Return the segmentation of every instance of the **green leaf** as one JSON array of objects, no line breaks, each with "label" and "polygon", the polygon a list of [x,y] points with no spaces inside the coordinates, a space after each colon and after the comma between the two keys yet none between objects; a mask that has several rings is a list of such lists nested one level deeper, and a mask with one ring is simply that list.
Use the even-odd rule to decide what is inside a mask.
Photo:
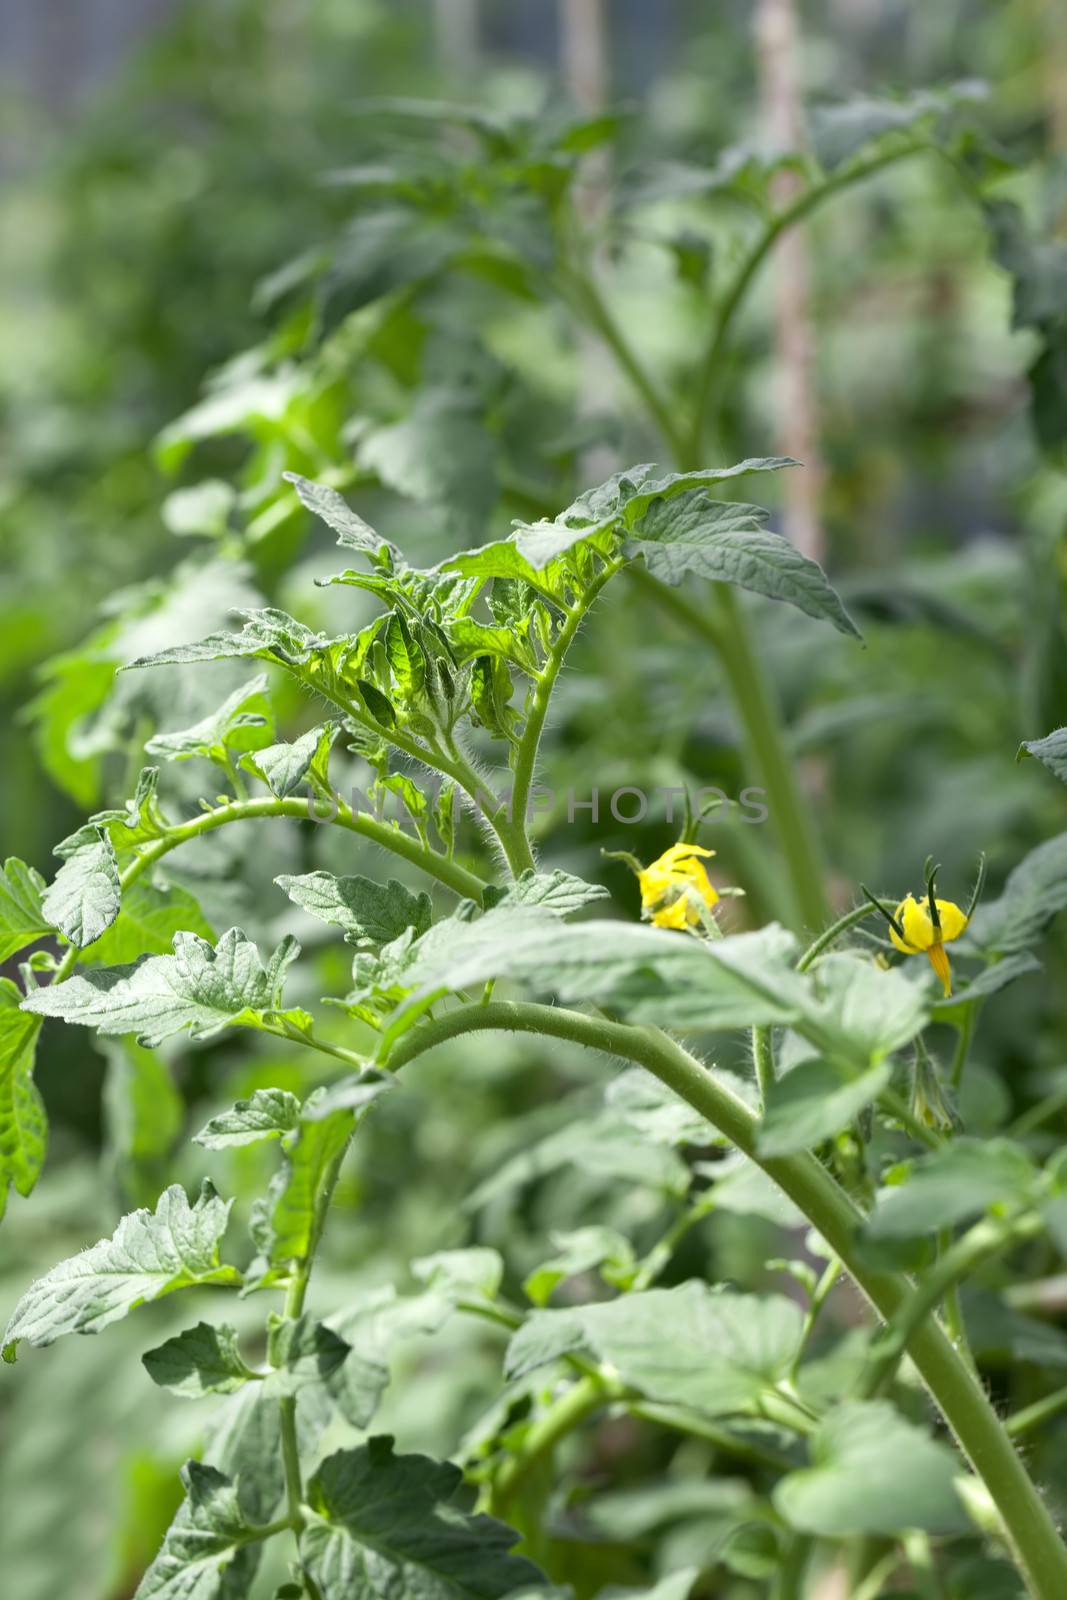
[{"label": "green leaf", "polygon": [[129,663],[123,670],[132,670],[153,666],[235,658],[259,658],[278,661],[286,665],[306,663],[316,652],[326,649],[332,641],[308,628],[283,612],[272,607],[257,610],[237,609],[234,614],[246,620],[240,633],[218,632],[192,643],[174,646],[140,657]]},{"label": "green leaf", "polygon": [[271,1183],[267,1196],[253,1207],[253,1232],[261,1257],[250,1269],[249,1278],[254,1284],[270,1277],[270,1269],[287,1272],[293,1263],[306,1260],[315,1235],[318,1198],[326,1175],[345,1150],[354,1122],[354,1112],[340,1109],[316,1120],[303,1115],[295,1130],[282,1136],[283,1165]]},{"label": "green leaf", "polygon": [[618,1285],[625,1282],[634,1264],[634,1253],[629,1241],[614,1229],[595,1225],[563,1233],[551,1233],[550,1239],[556,1253],[537,1267],[524,1280],[523,1289],[529,1299],[538,1307],[546,1306],[555,1288],[563,1281],[599,1268],[605,1281]]},{"label": "green leaf", "polygon": [[258,1376],[245,1362],[239,1352],[237,1332],[229,1325],[216,1326],[202,1321],[143,1355],[142,1362],[153,1383],[182,1396],[198,1398],[206,1394],[226,1394],[234,1392]]},{"label": "green leaf", "polygon": [[391,1438],[377,1437],[357,1449],[337,1452],[323,1463],[308,1486],[308,1501],[318,1517],[300,1534],[301,1557],[326,1600],[372,1600],[387,1592],[391,1600],[494,1600],[543,1582],[543,1575],[528,1560],[507,1553],[519,1536],[496,1520],[461,1509],[462,1474],[454,1465],[415,1455],[395,1456]]},{"label": "green leaf", "polygon": [[221,1600],[226,1570],[250,1535],[250,1529],[239,1502],[236,1488],[229,1478],[214,1468],[192,1459],[181,1469],[186,1498],[165,1537],[162,1548],[143,1577],[133,1600]]},{"label": "green leaf", "polygon": [[32,1079],[39,1022],[20,1009],[21,992],[10,978],[0,978],[0,1219],[4,1214],[10,1187],[25,1198],[32,1192],[44,1162],[47,1143],[47,1120],[44,1105]]},{"label": "green leaf", "polygon": [[454,1311],[457,1299],[465,1298],[470,1291],[470,1284],[461,1284],[451,1278],[420,1294],[399,1296],[390,1284],[360,1293],[340,1311],[330,1316],[328,1324],[367,1359],[385,1364],[399,1343],[410,1338],[438,1332]]},{"label": "green leaf", "polygon": [[206,1148],[215,1149],[247,1145],[275,1135],[291,1132],[299,1125],[300,1103],[295,1095],[283,1089],[268,1088],[254,1090],[250,1098],[237,1101],[231,1109],[214,1117],[194,1137],[194,1142]]},{"label": "green leaf", "polygon": [[244,752],[265,744],[271,737],[272,714],[267,696],[268,680],[266,674],[261,674],[232,692],[217,709],[193,725],[182,730],[154,735],[145,745],[146,753],[168,761],[198,758],[224,763],[229,751]]},{"label": "green leaf", "polygon": [[409,415],[399,422],[371,429],[360,441],[356,457],[361,468],[374,472],[383,484],[410,499],[444,510],[461,537],[477,537],[497,497],[496,450],[494,439],[462,390],[435,385],[418,390]]},{"label": "green leaf", "polygon": [[711,1181],[714,1187],[714,1209],[745,1217],[752,1216],[763,1218],[779,1227],[793,1229],[804,1227],[806,1219],[794,1203],[756,1163],[739,1152],[733,1152],[713,1162],[698,1162],[695,1169],[697,1174]]},{"label": "green leaf", "polygon": [[286,969],[299,953],[299,945],[291,937],[281,943],[264,968],[257,949],[238,928],[226,931],[215,947],[192,932],[175,934],[173,955],[149,956],[132,965],[94,969],[29,993],[23,1009],[97,1029],[104,1034],[137,1033],[147,1043],[156,1043],[176,1032],[188,1030],[194,1039],[205,1039],[228,1025],[261,1026],[264,1016],[278,1012]]},{"label": "green leaf", "polygon": [[911,1041],[928,1021],[929,1007],[924,987],[899,971],[884,970],[868,957],[839,953],[824,958],[815,969],[814,981],[819,1001],[813,1014],[821,1024],[823,1034],[845,1058],[859,1064],[876,1064]]},{"label": "green leaf", "polygon": [[392,1075],[373,1068],[364,1068],[315,1091],[301,1109],[301,1118],[308,1122],[320,1121],[340,1110],[355,1111],[357,1124],[362,1115],[379,1096],[395,1087],[397,1079]]},{"label": "green leaf", "polygon": [[762,1156],[779,1156],[810,1148],[841,1131],[889,1085],[890,1067],[884,1061],[856,1077],[838,1063],[817,1058],[803,1061],[775,1082],[769,1092],[758,1137],[758,1149]]},{"label": "green leaf", "polygon": [[1044,764],[1061,782],[1067,783],[1067,726],[1054,731],[1044,738],[1022,742],[1020,747],[1019,756],[1024,752],[1034,757]]},{"label": "green leaf", "polygon": [[306,509],[326,524],[337,536],[338,545],[370,555],[374,560],[388,567],[403,564],[399,550],[386,539],[379,535],[358,514],[354,512],[337,492],[327,486],[315,483],[293,472],[286,471],[282,476],[293,485],[300,500]]},{"label": "green leaf", "polygon": [[4,962],[43,935],[52,931],[52,924],[44,914],[42,903],[45,881],[37,871],[17,858],[11,856],[0,871],[0,962]]},{"label": "green leaf", "polygon": [[440,570],[460,572],[468,576],[521,581],[552,594],[559,590],[561,573],[555,564],[578,544],[592,539],[604,553],[610,548],[612,530],[620,526],[624,532],[634,528],[654,501],[668,499],[687,490],[703,488],[751,472],[772,470],[797,464],[788,458],[749,459],[733,467],[672,474],[654,464],[644,463],[619,473],[583,495],[553,519],[532,523],[516,522],[511,539],[463,553],[443,563]]},{"label": "green leaf", "polygon": [[579,1348],[587,1348],[614,1367],[622,1380],[654,1401],[683,1404],[718,1416],[755,1404],[764,1392],[789,1374],[802,1335],[803,1315],[796,1303],[781,1296],[761,1296],[714,1290],[695,1281],[676,1288],[624,1295],[616,1300],[559,1311],[539,1311],[530,1316],[509,1344],[505,1370],[511,1380]]},{"label": "green leaf", "polygon": [[121,806],[97,812],[90,817],[88,823],[65,843],[71,847],[91,839],[94,827],[102,828],[108,835],[117,854],[122,857],[134,851],[140,844],[161,838],[169,826],[159,806],[157,795],[159,767],[149,766],[142,769],[138,776],[134,796]]},{"label": "green leaf", "polygon": [[952,995],[934,1000],[931,1013],[938,1020],[947,1020],[962,1013],[962,1008],[971,1001],[988,998],[997,993],[1021,977],[1042,970],[1041,964],[1030,951],[1018,951],[983,967],[978,974],[962,983],[955,982]]},{"label": "green leaf", "polygon": [[384,629],[383,642],[396,690],[405,701],[413,701],[421,694],[426,683],[427,669],[426,657],[419,643],[414,638],[402,612],[394,611],[389,616]]},{"label": "green leaf", "polygon": [[623,549],[629,557],[643,557],[650,574],[675,586],[691,573],[716,582],[727,582],[769,598],[786,601],[813,618],[830,621],[842,633],[861,637],[818,563],[801,554],[789,540],[765,527],[766,513],[754,506],[715,501],[699,490],[653,501],[633,526]]},{"label": "green leaf", "polygon": [[44,687],[26,708],[25,717],[32,724],[36,747],[45,770],[83,811],[99,801],[102,758],[96,747],[84,748],[77,735],[87,722],[99,715],[113,687],[118,666],[106,653],[106,638],[94,635],[76,650],[51,660],[43,669]]},{"label": "green leaf", "polygon": [[937,1534],[966,1532],[970,1525],[954,1486],[964,1467],[948,1446],[932,1441],[924,1431],[905,1421],[889,1403],[848,1401],[833,1410],[810,1440],[812,1467],[786,1475],[773,1492],[774,1506],[797,1529],[832,1538],[860,1535],[893,1535],[913,1527]]},{"label": "green leaf", "polygon": [[[704,1147],[723,1142],[723,1138],[711,1124],[665,1085],[642,1068],[632,1067],[624,1070],[608,1084],[605,1097],[608,1106],[651,1143],[670,1146],[689,1146]],[[707,1067],[709,1073],[739,1097],[755,1105],[755,1096],[751,1083],[719,1068]]]},{"label": "green leaf", "polygon": [[81,959],[82,965],[98,963],[110,966],[131,963],[141,955],[166,953],[173,949],[175,935],[179,933],[195,934],[209,941],[214,939],[214,932],[191,893],[177,884],[161,888],[142,877],[135,880],[123,893],[119,914],[104,934],[85,949]]},{"label": "green leaf", "polygon": [[382,727],[388,729],[395,727],[397,719],[395,711],[391,701],[376,685],[366,678],[358,678],[355,684],[364,706],[371,718]]},{"label": "green leaf", "polygon": [[234,1268],[219,1264],[219,1245],[226,1228],[231,1202],[223,1202],[206,1179],[192,1208],[183,1189],[176,1184],[165,1190],[153,1212],[138,1209],[121,1220],[113,1236],[60,1263],[32,1285],[16,1307],[3,1338],[5,1351],[24,1338],[34,1345],[48,1345],[66,1333],[96,1333],[142,1304],[193,1284],[240,1282]]},{"label": "green leaf", "polygon": [[1010,873],[1000,897],[978,907],[968,927],[968,934],[983,948],[1009,954],[1035,943],[1056,915],[1067,906],[1067,835],[1066,831],[1047,840],[1028,854]]},{"label": "green leaf", "polygon": [[945,91],[920,91],[898,101],[861,96],[842,104],[814,108],[810,116],[813,144],[820,164],[829,173],[860,156],[866,148],[892,136],[924,136],[932,143],[939,122],[962,103],[981,100],[984,96],[983,85],[962,82]]},{"label": "green leaf", "polygon": [[504,1273],[504,1262],[499,1252],[489,1247],[467,1247],[433,1254],[411,1261],[411,1270],[414,1277],[428,1288],[440,1292],[451,1301],[477,1295],[490,1299],[495,1298],[502,1284]]},{"label": "green leaf", "polygon": [[389,943],[411,927],[420,935],[430,927],[432,907],[429,895],[423,891],[415,894],[393,878],[383,885],[359,875],[338,877],[324,870],[298,876],[284,875],[274,879],[296,904],[320,920],[343,928],[347,940],[353,944],[378,946]]},{"label": "green leaf", "polygon": [[533,869],[526,869],[495,902],[495,906],[522,906],[539,907],[565,919],[588,904],[610,897],[607,888],[599,884],[592,884],[559,869],[544,874]]},{"label": "green leaf", "polygon": [[878,1191],[877,1203],[864,1229],[874,1239],[917,1237],[974,1218],[1001,1202],[1024,1202],[1040,1180],[1037,1170],[1022,1147],[1005,1138],[986,1140],[957,1138],[950,1144],[917,1160],[905,1183]]},{"label": "green leaf", "polygon": [[42,908],[50,923],[61,930],[73,945],[81,947],[91,944],[105,932],[119,913],[121,897],[117,859],[111,840],[102,828],[83,830],[55,850],[66,859],[43,896]]},{"label": "green leaf", "polygon": [[539,907],[502,907],[468,923],[438,922],[419,943],[403,980],[411,990],[392,1027],[402,1030],[439,995],[481,984],[492,978],[513,978],[558,994],[561,999],[592,1000],[617,1007],[635,1021],[662,1023],[673,1028],[730,1027],[795,1021],[815,1005],[809,983],[791,969],[796,947],[793,937],[774,923],[757,932],[702,942],[663,930],[617,922],[562,923]]},{"label": "green leaf", "polygon": [[[516,582],[553,592],[553,583],[545,579],[520,550],[514,534],[511,538],[460,552],[441,563],[437,570],[444,574],[456,574],[468,579],[479,580],[493,579],[508,582]],[[569,542],[574,543],[586,536],[587,530],[580,528]]]},{"label": "green leaf", "polygon": [[467,1197],[466,1205],[471,1211],[490,1204],[503,1194],[568,1168],[581,1173],[585,1183],[595,1180],[624,1183],[631,1189],[644,1188],[676,1199],[686,1194],[692,1178],[686,1163],[673,1150],[649,1141],[628,1123],[610,1112],[599,1115],[587,1115],[562,1127],[515,1154]]},{"label": "green leaf", "polygon": [[386,1365],[352,1348],[344,1338],[321,1322],[303,1315],[298,1319],[281,1321],[271,1332],[269,1349],[271,1364],[276,1370],[266,1378],[266,1388],[270,1394],[295,1394],[308,1385],[320,1385],[344,1418],[355,1427],[365,1427],[371,1421],[390,1378]]},{"label": "green leaf", "polygon": [[[477,656],[471,661],[468,680],[472,708],[475,721],[489,732],[492,737],[515,740],[521,720],[518,711],[510,703],[513,687],[511,673],[505,660],[498,656],[486,654]],[[511,644],[511,636],[507,635],[507,643]]]},{"label": "green leaf", "polygon": [[560,520],[576,526],[583,522],[595,526],[621,517],[627,528],[633,528],[655,500],[668,499],[692,489],[702,489],[755,472],[775,471],[799,464],[790,457],[750,458],[728,468],[712,468],[681,472],[664,472],[663,467],[650,463],[640,464],[617,473],[597,487],[584,493],[561,515]]},{"label": "green leaf", "polygon": [[339,731],[339,723],[328,723],[313,728],[291,743],[278,743],[243,756],[240,764],[260,776],[278,799],[287,798],[307,778],[311,778],[313,787],[327,787],[329,754]]}]

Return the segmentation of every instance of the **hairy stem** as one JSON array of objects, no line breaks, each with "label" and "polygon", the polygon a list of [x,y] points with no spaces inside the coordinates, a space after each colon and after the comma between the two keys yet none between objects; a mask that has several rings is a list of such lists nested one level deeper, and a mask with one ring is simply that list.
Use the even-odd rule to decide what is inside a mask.
[{"label": "hairy stem", "polygon": [[448,768],[443,768],[466,792],[498,840],[512,875],[516,877],[536,865],[526,834],[524,812],[520,812],[516,821],[514,802],[507,803],[494,794],[490,803],[486,804],[489,793],[476,771],[453,743]]},{"label": "hairy stem", "polygon": [[[701,1063],[660,1030],[613,1022],[555,1006],[497,1002],[457,1009],[412,1031],[397,1042],[389,1064],[396,1069],[441,1042],[473,1030],[496,1029],[531,1032],[570,1040],[643,1065],[753,1159],[794,1202],[830,1246],[879,1315],[888,1322],[899,1315],[914,1288],[901,1274],[870,1270],[859,1257],[855,1240],[863,1216],[811,1153],[760,1158],[755,1147],[759,1120],[747,1105],[708,1073]],[[909,1333],[907,1349],[919,1373],[976,1474],[982,1479],[997,1507],[1018,1566],[1036,1600],[1060,1600],[1067,1591],[1067,1553],[1044,1504],[975,1375],[929,1315]]]},{"label": "hairy stem", "polygon": [[846,932],[861,921],[874,914],[876,908],[868,903],[854,908],[837,919],[809,945],[797,962],[796,969],[799,973],[807,972],[823,953],[829,948]]},{"label": "hairy stem", "polygon": [[621,568],[623,560],[619,559],[605,565],[580,598],[567,609],[565,619],[537,678],[516,756],[510,809],[512,826],[521,830],[525,840],[526,816],[541,738],[551,698],[566,656],[583,619],[606,584]]},{"label": "hairy stem", "polygon": [[[283,1315],[293,1321],[302,1315],[311,1273],[329,1207],[347,1148],[347,1142],[331,1162],[325,1172],[315,1200],[313,1218],[307,1253],[297,1264],[287,1288]],[[304,1498],[296,1415],[296,1395],[283,1395],[279,1400],[282,1452],[289,1525],[298,1535],[304,1524],[303,1502]]]},{"label": "hairy stem", "polygon": [[752,1028],[752,1050],[756,1076],[760,1092],[761,1105],[765,1111],[776,1078],[772,1029],[768,1026],[757,1026]]},{"label": "hairy stem", "polygon": [[[317,819],[319,823],[340,826],[407,860],[463,897],[481,903],[486,881],[449,858],[430,849],[403,832],[363,812],[354,811],[339,799],[334,815]],[[157,860],[182,845],[230,823],[259,818],[280,817],[309,821],[311,816],[307,799],[263,799],[236,800],[201,814],[187,822],[169,828],[165,834],[144,846],[121,874],[120,887],[123,891],[139,878]],[[61,981],[76,966],[81,954],[79,946],[69,946],[52,981]]]}]

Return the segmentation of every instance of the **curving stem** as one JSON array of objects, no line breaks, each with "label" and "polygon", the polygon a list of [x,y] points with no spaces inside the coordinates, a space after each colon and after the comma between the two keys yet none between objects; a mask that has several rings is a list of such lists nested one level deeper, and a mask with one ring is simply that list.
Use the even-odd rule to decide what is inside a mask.
[{"label": "curving stem", "polygon": [[[661,1030],[614,1022],[559,1007],[524,1002],[463,1006],[413,1030],[394,1045],[388,1065],[395,1070],[442,1041],[476,1030],[522,1031],[569,1040],[643,1065],[757,1163],[796,1204],[829,1245],[880,1317],[888,1322],[900,1318],[914,1291],[911,1282],[901,1274],[869,1270],[859,1257],[854,1240],[863,1215],[811,1153],[761,1158],[756,1149],[758,1118],[746,1104],[708,1073],[700,1062]],[[907,1349],[931,1396],[997,1508],[1014,1558],[1034,1600],[1062,1600],[1067,1591],[1067,1552],[1048,1511],[979,1382],[932,1315],[908,1331]]]}]

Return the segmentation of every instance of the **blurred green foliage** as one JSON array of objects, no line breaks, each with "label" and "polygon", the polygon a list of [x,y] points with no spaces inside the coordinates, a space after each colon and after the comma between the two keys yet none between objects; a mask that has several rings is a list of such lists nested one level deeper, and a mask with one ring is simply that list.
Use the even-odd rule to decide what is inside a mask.
[{"label": "blurred green foliage", "polygon": [[[522,62],[490,61],[477,86],[485,120],[457,128],[363,103],[373,95],[454,94],[435,59],[429,8],[323,1],[302,10],[197,0],[113,88],[14,174],[1,203],[12,250],[3,270],[0,499],[5,560],[0,680],[6,847],[49,875],[48,847],[94,809],[129,795],[146,738],[194,723],[248,676],[224,663],[197,674],[115,676],[130,657],[225,626],[232,606],[278,604],[328,632],[362,626],[374,608],[357,590],[313,586],[334,559],[282,472],[330,483],[423,565],[506,534],[511,518],[550,515],[617,463],[658,458],[664,449],[629,386],[575,331],[591,308],[560,246],[563,179],[585,145],[610,132],[616,201],[600,221],[599,252],[614,317],[673,405],[691,397],[709,290],[722,292],[759,227],[772,167],[759,157],[755,76],[745,8],[676,8],[676,56],[647,84],[629,58],[616,66],[639,114],[575,135],[559,95]],[[857,880],[913,889],[927,851],[959,893],[984,849],[995,888],[1027,850],[1062,827],[1062,790],[1016,747],[1065,722],[1067,168],[1052,105],[1067,58],[1036,6],[959,4],[812,8],[804,35],[808,81],[817,102],[981,77],[991,84],[974,141],[900,163],[812,216],[827,561],[867,640],[864,651],[769,602],[750,608],[843,904]],[[343,1178],[317,1293],[327,1306],[391,1284],[415,1294],[409,1260],[473,1242],[506,1255],[510,1296],[553,1254],[545,1240],[595,1222],[647,1248],[678,1212],[667,1155],[635,1178],[633,1145],[611,1146],[598,1065],[570,1049],[494,1036],[416,1062],[368,1125]],[[75,1340],[4,1375],[0,1500],[19,1509],[0,1534],[0,1560],[20,1600],[121,1600],[156,1550],[177,1501],[176,1466],[204,1441],[203,1415],[151,1387],[136,1357],[202,1313],[165,1301],[97,1342]],[[232,1036],[148,1052],[49,1027],[39,1076],[54,1131],[48,1169],[30,1205],[11,1202],[1,1289],[11,1305],[30,1277],[112,1228],[119,1213],[209,1169],[245,1219],[272,1168],[261,1146],[204,1157],[185,1136],[258,1086],[308,1092],[316,1080],[297,1055]],[[716,784],[736,796],[750,775],[721,681],[686,627],[620,584],[580,639],[555,701],[544,779],[556,791]],[[628,1424],[610,1425],[563,1463],[568,1491],[546,1511],[552,1572],[580,1595],[707,1563],[717,1594],[751,1596],[769,1568],[750,1474],[713,1444]],[[1031,1135],[1040,1155],[1063,1139],[1064,995],[1032,975],[989,1005],[959,1105],[968,1132],[992,1133],[1054,1101]],[[404,1344],[380,1421],[406,1447],[476,1461],[498,1418],[500,1338],[447,1327]],[[973,1345],[998,1399],[1016,1409],[1056,1386],[1067,1352],[1055,1285],[1062,1258],[1044,1238],[983,1273],[966,1304]],[[209,926],[239,922],[264,945],[296,925],[270,880],[278,873],[352,870],[351,840],[258,824],[175,857],[173,883],[198,897]],[[714,376],[714,459],[771,453],[776,359],[764,273]],[[770,1263],[794,1217],[765,1192],[742,1188],[682,1241],[668,1275],[782,1287]],[[537,824],[550,861],[610,887],[628,917],[637,904],[630,874],[598,853],[625,848],[648,860],[677,835],[662,813],[635,827],[553,814]],[[762,835],[721,819],[707,830],[728,880],[745,882],[755,922],[779,908],[782,866]],[[953,1596],[1015,1595],[1007,1565],[977,1552],[952,1566]],[[1063,1512],[1062,1430],[1051,1425],[1030,1446],[1030,1464]],[[304,999],[347,986],[344,959],[323,945]],[[278,736],[296,737],[314,721],[304,700],[281,691]],[[167,771],[178,808],[205,788],[196,761]],[[826,1345],[826,1394],[842,1390],[848,1334]],[[29,107],[19,129],[25,151],[43,136]],[[771,1425],[753,1431],[753,1448],[782,1446]],[[840,1335],[853,1313],[843,1300],[829,1318]],[[256,1596],[286,1576],[264,1567]],[[258,1307],[239,1330],[257,1338]]]}]

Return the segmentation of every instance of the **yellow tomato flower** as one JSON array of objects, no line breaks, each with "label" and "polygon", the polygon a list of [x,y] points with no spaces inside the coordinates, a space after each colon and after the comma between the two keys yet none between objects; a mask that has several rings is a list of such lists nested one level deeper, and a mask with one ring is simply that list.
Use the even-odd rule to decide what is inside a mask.
[{"label": "yellow tomato flower", "polygon": [[947,900],[935,899],[939,927],[931,915],[929,900],[908,895],[896,907],[894,918],[903,933],[903,937],[891,923],[889,930],[890,938],[894,946],[904,954],[925,953],[940,981],[946,998],[951,995],[951,970],[945,945],[961,936],[968,924],[968,917],[956,904]]},{"label": "yellow tomato flower", "polygon": [[690,843],[680,842],[672,846],[650,865],[638,871],[643,915],[660,927],[682,930],[706,925],[706,911],[718,904],[720,897],[710,880],[700,858],[712,857],[716,852]]}]

